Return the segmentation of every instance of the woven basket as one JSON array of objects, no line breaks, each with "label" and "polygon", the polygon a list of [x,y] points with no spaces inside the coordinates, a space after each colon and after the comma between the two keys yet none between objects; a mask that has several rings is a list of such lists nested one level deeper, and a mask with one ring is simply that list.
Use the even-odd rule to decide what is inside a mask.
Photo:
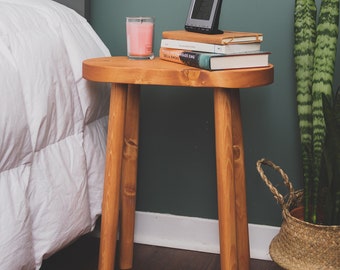
[{"label": "woven basket", "polygon": [[[285,269],[304,270],[323,269],[327,270],[340,269],[340,226],[325,226],[312,224],[293,217],[289,212],[298,205],[299,205],[302,199],[303,195],[302,191],[295,191],[288,177],[282,169],[269,160],[262,159],[257,162],[257,169],[261,177],[282,208],[283,221],[279,233],[272,241],[269,249],[270,255],[274,262]],[[281,195],[268,179],[264,173],[261,165],[266,165],[279,172],[285,185],[288,189],[289,193],[285,197]]]}]

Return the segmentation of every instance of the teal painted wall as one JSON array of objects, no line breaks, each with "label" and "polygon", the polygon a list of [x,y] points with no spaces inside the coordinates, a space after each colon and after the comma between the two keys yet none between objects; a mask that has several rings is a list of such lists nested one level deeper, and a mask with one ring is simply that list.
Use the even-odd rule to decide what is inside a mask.
[{"label": "teal painted wall", "polygon": [[[198,89],[152,86],[143,88],[141,99],[141,119],[137,203],[137,210],[207,218],[217,218],[217,214],[214,148],[213,98],[211,89]],[[247,192],[248,218],[250,223],[279,226],[281,222],[280,210],[273,197],[260,178],[256,170],[256,161],[262,157],[269,158],[284,169],[296,187],[300,187],[300,153],[296,114],[294,71],[292,51],[293,45],[293,17],[294,1],[264,0],[242,0],[232,1],[224,0],[220,21],[220,29],[260,32],[264,34],[263,49],[271,51],[270,61],[275,65],[275,82],[270,86],[241,90],[241,102],[244,134]],[[110,50],[112,55],[126,55],[125,24],[125,16],[152,16],[156,19],[154,44],[156,56],[158,53],[162,30],[183,29],[190,0],[127,0],[121,1],[97,0],[91,2],[91,22],[94,28]],[[280,178],[273,174],[267,174],[276,183],[280,183]],[[338,60],[337,75],[340,70]],[[282,187],[281,192],[286,192]],[[336,83],[340,82],[338,77]]]}]

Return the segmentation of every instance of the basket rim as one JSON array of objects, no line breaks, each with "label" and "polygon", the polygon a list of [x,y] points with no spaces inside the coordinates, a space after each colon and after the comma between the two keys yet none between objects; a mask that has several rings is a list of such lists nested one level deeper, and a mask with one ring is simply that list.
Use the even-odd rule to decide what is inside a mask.
[{"label": "basket rim", "polygon": [[[299,189],[294,191],[293,194],[290,194],[290,199],[287,200],[282,207],[282,215],[284,218],[286,217],[294,220],[299,223],[310,227],[328,230],[332,231],[333,230],[340,230],[340,225],[334,225],[316,224],[309,222],[305,221],[293,216],[290,212],[294,209],[303,205],[299,205],[299,201],[302,199],[304,194],[303,189]],[[294,206],[295,204],[295,207],[291,207]]]},{"label": "basket rim", "polygon": [[319,228],[321,229],[333,231],[334,230],[340,230],[340,225],[334,225],[316,224],[312,223],[302,220],[291,215],[290,211],[286,208],[285,207],[282,211],[282,215],[287,218],[293,219],[295,221],[306,226],[315,228]]}]

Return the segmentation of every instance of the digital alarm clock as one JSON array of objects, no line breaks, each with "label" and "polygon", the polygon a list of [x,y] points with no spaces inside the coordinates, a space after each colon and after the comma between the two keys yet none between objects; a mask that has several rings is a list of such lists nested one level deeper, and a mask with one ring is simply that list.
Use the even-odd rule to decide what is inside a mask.
[{"label": "digital alarm clock", "polygon": [[190,5],[188,14],[187,19],[185,25],[185,30],[189,31],[210,34],[218,34],[223,32],[218,30],[219,20],[221,9],[222,4],[222,0],[192,0]]}]

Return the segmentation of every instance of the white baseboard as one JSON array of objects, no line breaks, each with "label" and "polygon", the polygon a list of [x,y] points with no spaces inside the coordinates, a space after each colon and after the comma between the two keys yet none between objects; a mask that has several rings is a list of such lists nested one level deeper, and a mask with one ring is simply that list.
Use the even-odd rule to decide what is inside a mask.
[{"label": "white baseboard", "polygon": [[[183,249],[197,251],[212,253],[219,253],[219,244],[218,221],[209,219],[198,218],[156,213],[144,212],[136,211],[135,238],[136,243]],[[271,260],[268,251],[269,245],[272,239],[279,231],[279,227],[269,226],[265,225],[249,224],[249,228],[250,254],[251,258],[266,260]]]}]

